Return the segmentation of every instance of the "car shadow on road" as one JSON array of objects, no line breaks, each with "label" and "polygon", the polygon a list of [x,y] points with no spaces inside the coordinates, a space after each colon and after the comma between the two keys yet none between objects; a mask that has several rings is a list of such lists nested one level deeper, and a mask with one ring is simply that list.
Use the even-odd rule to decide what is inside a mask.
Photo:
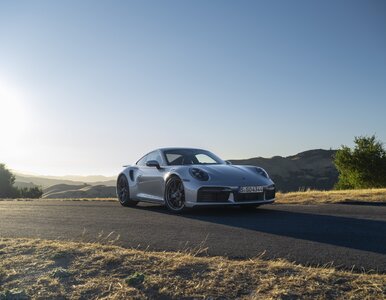
[{"label": "car shadow on road", "polygon": [[[299,239],[329,244],[333,245],[378,253],[382,254],[386,254],[386,245],[385,241],[386,233],[386,222],[382,221],[335,216],[310,213],[294,212],[277,209],[271,209],[267,206],[266,208],[260,208],[248,210],[234,207],[214,208],[204,208],[196,209],[180,215],[181,218],[186,218],[250,230]],[[164,214],[172,214],[161,206],[141,206],[137,208]]]},{"label": "car shadow on road", "polygon": [[369,202],[363,201],[351,200],[347,200],[343,202],[338,202],[335,204],[346,205],[350,205],[367,206],[374,206],[378,207],[382,206],[386,206],[386,202]]}]

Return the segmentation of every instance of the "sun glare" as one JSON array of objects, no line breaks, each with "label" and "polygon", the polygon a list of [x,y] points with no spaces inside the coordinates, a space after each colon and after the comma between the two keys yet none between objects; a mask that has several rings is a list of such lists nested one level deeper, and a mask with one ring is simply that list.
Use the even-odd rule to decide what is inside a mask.
[{"label": "sun glare", "polygon": [[19,100],[17,96],[0,88],[0,136],[3,142],[12,142],[16,141],[22,137],[25,130],[25,120],[26,116],[24,108],[21,101]]}]

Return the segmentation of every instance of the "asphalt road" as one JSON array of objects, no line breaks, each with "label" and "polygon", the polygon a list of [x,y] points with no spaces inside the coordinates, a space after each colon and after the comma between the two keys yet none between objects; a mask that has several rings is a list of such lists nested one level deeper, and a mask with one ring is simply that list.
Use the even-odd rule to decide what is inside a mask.
[{"label": "asphalt road", "polygon": [[120,236],[116,243],[125,247],[146,248],[153,250],[179,250],[207,248],[207,255],[223,255],[234,258],[256,257],[260,255],[264,258],[282,258],[308,265],[321,265],[330,264],[340,268],[382,272],[386,274],[386,206],[336,204],[332,205],[265,205],[253,211],[244,211],[238,208],[214,209],[200,209],[181,216],[169,214],[162,206],[141,205],[136,208],[123,208],[116,202],[38,200],[40,201],[0,201],[0,237],[34,237],[52,239],[61,239],[81,241],[107,241]]}]

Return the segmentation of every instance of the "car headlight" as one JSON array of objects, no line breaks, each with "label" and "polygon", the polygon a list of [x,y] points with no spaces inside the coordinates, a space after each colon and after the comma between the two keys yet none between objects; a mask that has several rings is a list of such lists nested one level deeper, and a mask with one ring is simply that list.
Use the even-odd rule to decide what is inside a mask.
[{"label": "car headlight", "polygon": [[193,177],[198,180],[203,181],[208,181],[209,179],[209,174],[204,171],[198,168],[190,168],[189,171],[192,177]]},{"label": "car headlight", "polygon": [[256,169],[258,173],[259,174],[266,178],[269,178],[269,176],[267,172],[262,168],[260,167],[256,167]]}]

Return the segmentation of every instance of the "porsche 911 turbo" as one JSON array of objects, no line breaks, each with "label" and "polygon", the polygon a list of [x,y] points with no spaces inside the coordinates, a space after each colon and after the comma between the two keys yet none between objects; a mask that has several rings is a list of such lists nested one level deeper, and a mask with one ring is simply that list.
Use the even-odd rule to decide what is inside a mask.
[{"label": "porsche 911 turbo", "polygon": [[165,205],[171,211],[177,213],[193,207],[204,206],[221,206],[234,205],[252,207],[256,207],[263,204],[273,203],[275,199],[275,184],[263,168],[254,166],[234,165],[221,159],[214,154],[206,150],[189,148],[161,148],[147,154],[137,161],[135,165],[127,166],[119,175],[117,181],[117,193],[119,201],[122,206],[135,206],[140,201],[157,203]]}]

